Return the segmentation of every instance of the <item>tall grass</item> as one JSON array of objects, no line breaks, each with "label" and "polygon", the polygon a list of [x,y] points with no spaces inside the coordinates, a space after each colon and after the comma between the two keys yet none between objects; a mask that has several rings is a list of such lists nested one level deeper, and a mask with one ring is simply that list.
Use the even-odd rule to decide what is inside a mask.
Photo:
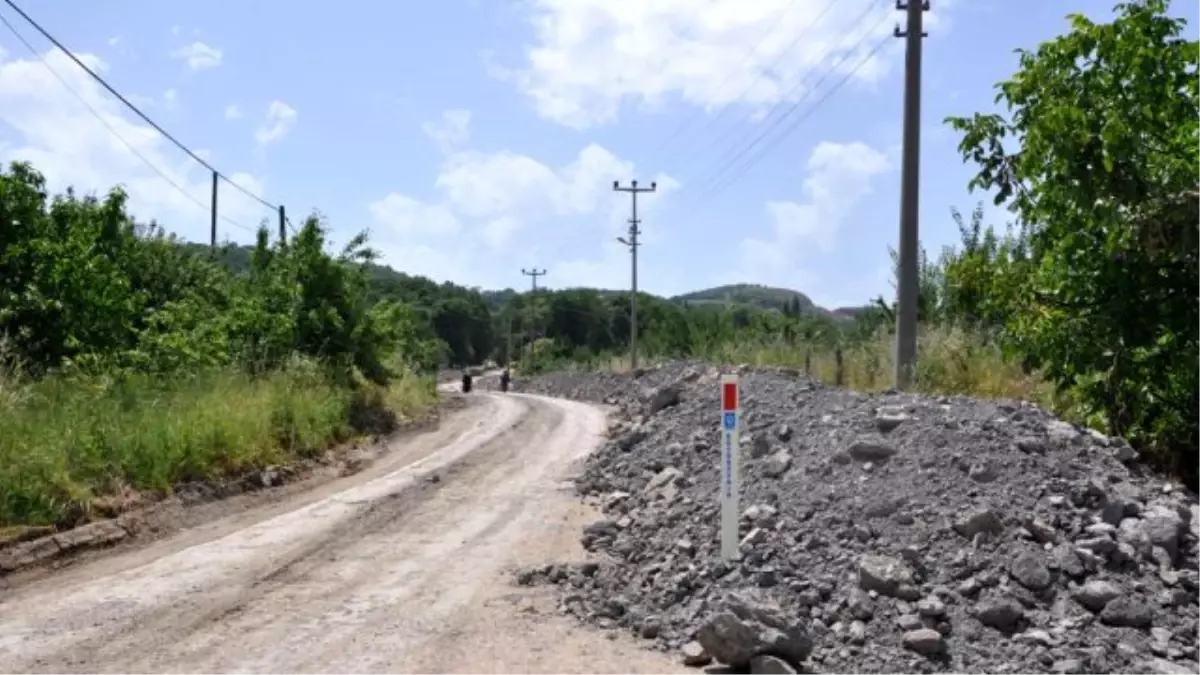
[{"label": "tall grass", "polygon": [[70,524],[92,513],[98,501],[126,490],[163,493],[181,481],[236,475],[247,470],[318,454],[333,444],[360,433],[378,431],[379,411],[386,405],[403,418],[415,415],[435,401],[436,392],[427,379],[404,375],[387,390],[365,386],[352,389],[331,384],[315,366],[300,361],[286,370],[255,378],[235,370],[215,370],[170,378],[128,377],[51,378],[35,382],[20,382],[12,376],[0,377],[0,524]]},{"label": "tall grass", "polygon": [[[1032,401],[1067,418],[1077,418],[1077,406],[1071,397],[1059,393],[1036,372],[1026,373],[1020,363],[1006,356],[997,344],[976,333],[956,328],[938,326],[922,328],[918,342],[918,359],[914,390],[923,393]],[[871,339],[842,348],[840,369],[836,348],[828,344],[745,340],[710,346],[694,356],[708,362],[758,366],[781,366],[797,369],[830,386],[840,386],[861,391],[889,390],[893,384],[894,354],[894,336],[881,333]],[[628,356],[606,357],[600,367],[613,372],[628,372],[630,368]],[[652,355],[642,361],[647,364],[662,360]]]}]

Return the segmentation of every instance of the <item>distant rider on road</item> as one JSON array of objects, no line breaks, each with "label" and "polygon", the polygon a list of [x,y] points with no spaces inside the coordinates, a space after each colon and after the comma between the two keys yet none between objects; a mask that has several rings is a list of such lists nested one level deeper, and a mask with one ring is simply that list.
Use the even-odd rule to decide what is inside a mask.
[{"label": "distant rider on road", "polygon": [[505,368],[501,374],[500,379],[500,387],[502,392],[507,392],[509,387],[510,379],[510,372],[508,368]]}]

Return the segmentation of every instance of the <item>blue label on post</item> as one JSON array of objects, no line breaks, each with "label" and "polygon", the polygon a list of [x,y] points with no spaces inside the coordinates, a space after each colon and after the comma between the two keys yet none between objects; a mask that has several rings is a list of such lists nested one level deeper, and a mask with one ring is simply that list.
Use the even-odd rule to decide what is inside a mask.
[{"label": "blue label on post", "polygon": [[723,426],[725,430],[732,431],[736,425],[736,412],[725,412],[723,415]]}]

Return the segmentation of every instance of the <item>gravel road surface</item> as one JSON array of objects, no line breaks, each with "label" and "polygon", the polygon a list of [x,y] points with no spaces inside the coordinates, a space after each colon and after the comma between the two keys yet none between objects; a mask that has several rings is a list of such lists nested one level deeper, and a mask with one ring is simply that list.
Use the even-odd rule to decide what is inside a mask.
[{"label": "gravel road surface", "polygon": [[560,616],[552,590],[512,586],[509,571],[517,566],[582,558],[578,530],[595,517],[573,497],[569,482],[581,459],[598,444],[605,427],[605,412],[596,406],[536,396],[479,393],[473,406],[448,418],[438,430],[412,437],[369,470],[279,503],[198,526],[139,550],[123,552],[43,577],[0,596],[0,672],[680,672],[683,666],[669,656],[638,648],[632,636],[585,629]]}]

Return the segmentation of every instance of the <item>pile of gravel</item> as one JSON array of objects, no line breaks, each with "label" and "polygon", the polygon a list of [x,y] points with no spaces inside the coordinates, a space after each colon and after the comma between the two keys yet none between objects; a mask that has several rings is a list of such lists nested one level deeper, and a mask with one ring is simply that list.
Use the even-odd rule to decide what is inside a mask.
[{"label": "pile of gravel", "polygon": [[576,483],[580,493],[600,506],[606,518],[585,528],[582,544],[595,555],[589,563],[522,569],[517,582],[561,584],[563,611],[603,627],[630,630],[660,649],[678,651],[687,664],[700,666],[714,660],[751,672],[835,671],[844,672],[1198,672],[1197,500],[1180,485],[1139,472],[1135,453],[1124,441],[1074,427],[1029,404],[889,393],[865,394],[823,387],[789,372],[743,370],[741,556],[730,566],[718,556],[719,409],[717,369],[697,363],[676,363],[634,375],[551,374],[516,384],[518,390],[606,403],[617,407],[609,441],[590,457]]}]

